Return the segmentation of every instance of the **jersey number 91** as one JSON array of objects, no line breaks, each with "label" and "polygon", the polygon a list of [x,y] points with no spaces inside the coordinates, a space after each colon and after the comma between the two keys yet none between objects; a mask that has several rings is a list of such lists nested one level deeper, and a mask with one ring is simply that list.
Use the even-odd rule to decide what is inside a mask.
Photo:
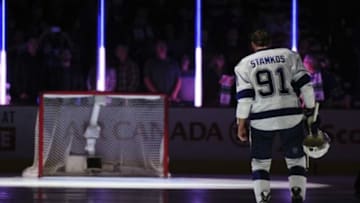
[{"label": "jersey number 91", "polygon": [[[256,77],[256,82],[259,95],[263,97],[267,97],[272,96],[277,93],[280,95],[289,94],[290,91],[286,84],[286,76],[284,72],[284,68],[282,67],[277,67],[274,71],[267,69],[263,69],[259,70],[255,73]],[[277,84],[280,86],[276,88]]]}]

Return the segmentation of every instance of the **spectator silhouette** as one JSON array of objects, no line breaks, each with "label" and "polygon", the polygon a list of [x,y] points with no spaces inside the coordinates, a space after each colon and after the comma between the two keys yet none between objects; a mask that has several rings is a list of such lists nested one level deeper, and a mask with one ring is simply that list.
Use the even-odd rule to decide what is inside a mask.
[{"label": "spectator silhouette", "polygon": [[184,54],[181,60],[181,82],[182,80],[181,87],[179,93],[179,99],[182,105],[189,106],[193,105],[194,99],[194,83],[195,78],[193,64],[191,61],[190,57],[186,54]]},{"label": "spectator silhouette", "polygon": [[11,102],[12,104],[27,105],[32,105],[37,104],[37,98],[39,94],[41,83],[40,85],[41,77],[41,64],[40,59],[38,53],[38,39],[35,37],[30,37],[26,43],[25,49],[19,53],[15,60],[14,65],[14,69],[11,75],[10,80],[11,85],[10,90]]},{"label": "spectator silhouette", "polygon": [[120,44],[116,47],[115,52],[115,60],[116,58],[114,65],[116,72],[117,79],[116,84],[116,91],[123,92],[135,92],[139,91],[140,83],[140,72],[138,64],[133,61],[129,56],[129,53],[128,46],[124,44]]},{"label": "spectator silhouette", "polygon": [[82,73],[80,69],[73,61],[72,54],[69,49],[65,49],[61,51],[60,56],[60,60],[58,65],[54,67],[53,72],[47,75],[48,81],[47,86],[47,90],[64,91],[81,91],[85,90],[85,81]]},{"label": "spectator silhouette", "polygon": [[234,81],[234,76],[228,72],[225,56],[221,53],[215,53],[211,58],[209,64],[205,70],[204,77],[204,106],[230,106],[232,99],[232,94],[231,92],[233,87]]},{"label": "spectator silhouette", "polygon": [[314,89],[315,97],[316,101],[320,102],[323,106],[332,107],[335,103],[339,104],[343,103],[345,96],[344,92],[337,80],[335,76],[328,70],[322,67],[318,55],[311,52],[309,52],[304,55],[303,63],[305,67],[309,72],[311,77],[311,81],[313,85]]},{"label": "spectator silhouette", "polygon": [[178,94],[181,87],[180,67],[177,61],[173,59],[168,56],[167,44],[164,41],[160,40],[155,43],[155,57],[150,58],[145,64],[144,71],[144,83],[148,91],[152,93],[163,93],[167,95],[170,101],[178,102]]}]

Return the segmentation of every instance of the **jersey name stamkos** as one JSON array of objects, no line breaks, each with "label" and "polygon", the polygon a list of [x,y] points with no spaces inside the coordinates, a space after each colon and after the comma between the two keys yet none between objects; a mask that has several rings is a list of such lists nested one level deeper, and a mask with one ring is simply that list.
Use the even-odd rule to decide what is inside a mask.
[{"label": "jersey name stamkos", "polygon": [[254,68],[258,65],[270,64],[279,63],[285,63],[285,57],[284,55],[280,55],[278,56],[267,56],[260,58],[256,58],[250,61],[250,63],[252,67],[253,68]]},{"label": "jersey name stamkos", "polygon": [[309,75],[301,62],[301,58],[297,53],[285,48],[278,48],[274,49],[266,49],[258,51],[242,59],[235,68],[236,79],[236,87],[238,104],[236,113],[238,118],[249,118],[251,121],[251,126],[261,130],[274,130],[283,129],[295,126],[302,120],[303,116],[298,95],[296,90],[299,90],[303,85],[307,85],[310,81]]}]

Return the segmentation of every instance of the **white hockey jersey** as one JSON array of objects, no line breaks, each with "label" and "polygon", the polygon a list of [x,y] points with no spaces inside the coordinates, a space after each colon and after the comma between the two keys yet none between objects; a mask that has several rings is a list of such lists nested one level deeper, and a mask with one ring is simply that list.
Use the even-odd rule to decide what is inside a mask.
[{"label": "white hockey jersey", "polygon": [[242,59],[235,67],[236,83],[236,96],[238,102],[236,112],[236,118],[246,118],[250,119],[250,125],[256,129],[265,130],[273,130],[284,129],[292,127],[299,123],[302,119],[303,115],[299,96],[301,95],[306,108],[313,108],[315,104],[313,88],[311,84],[309,74],[303,65],[299,54],[288,49],[284,48],[276,48],[274,49],[262,49]]}]

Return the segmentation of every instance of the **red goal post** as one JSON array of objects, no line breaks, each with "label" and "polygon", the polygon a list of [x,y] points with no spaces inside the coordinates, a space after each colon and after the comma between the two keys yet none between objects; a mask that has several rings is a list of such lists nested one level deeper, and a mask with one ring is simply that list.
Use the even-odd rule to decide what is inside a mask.
[{"label": "red goal post", "polygon": [[[160,94],[128,94],[108,92],[69,92],[60,91],[56,92],[46,92],[41,95],[35,131],[35,149],[33,165],[23,170],[23,176],[27,177],[56,176],[152,176],[168,177],[169,173],[168,132],[168,103],[166,95]],[[95,158],[100,161],[100,165],[95,168],[91,166],[90,158]]]}]

